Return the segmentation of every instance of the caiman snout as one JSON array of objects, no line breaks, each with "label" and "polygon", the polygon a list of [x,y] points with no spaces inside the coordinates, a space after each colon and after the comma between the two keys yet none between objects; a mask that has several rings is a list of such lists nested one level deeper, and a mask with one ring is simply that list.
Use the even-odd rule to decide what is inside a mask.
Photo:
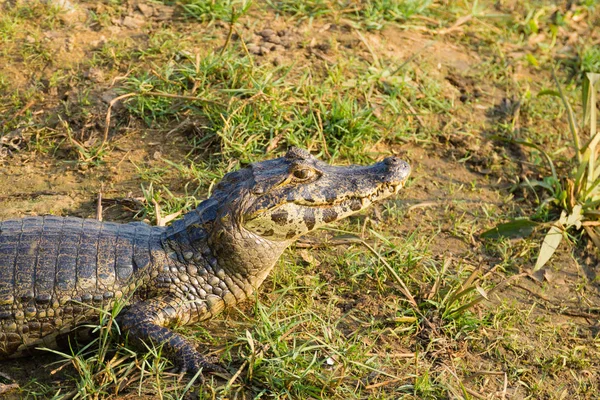
[{"label": "caiman snout", "polygon": [[389,174],[387,181],[391,183],[397,183],[395,182],[403,183],[408,177],[410,175],[411,169],[410,165],[405,161],[395,156],[384,158],[383,163],[387,166]]}]

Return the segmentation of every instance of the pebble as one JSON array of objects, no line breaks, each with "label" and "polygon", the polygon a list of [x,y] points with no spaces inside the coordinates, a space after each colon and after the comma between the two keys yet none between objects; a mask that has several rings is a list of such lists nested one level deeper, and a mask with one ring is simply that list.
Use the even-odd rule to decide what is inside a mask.
[{"label": "pebble", "polygon": [[150,6],[142,3],[138,3],[137,7],[143,15],[147,18],[151,17],[154,13],[154,9]]},{"label": "pebble", "polygon": [[134,29],[138,28],[144,24],[144,21],[140,19],[134,18],[130,16],[126,16],[123,18],[122,25],[130,29]]},{"label": "pebble", "polygon": [[264,40],[267,42],[272,43],[277,45],[282,43],[280,37],[276,36],[270,36],[268,37],[264,37]]},{"label": "pebble", "polygon": [[277,35],[275,34],[277,33],[273,30],[268,28],[264,29],[258,34],[261,36],[265,38],[266,38]]},{"label": "pebble", "polygon": [[248,44],[247,47],[248,51],[253,54],[260,54],[261,50],[260,51],[260,46],[253,44]]}]

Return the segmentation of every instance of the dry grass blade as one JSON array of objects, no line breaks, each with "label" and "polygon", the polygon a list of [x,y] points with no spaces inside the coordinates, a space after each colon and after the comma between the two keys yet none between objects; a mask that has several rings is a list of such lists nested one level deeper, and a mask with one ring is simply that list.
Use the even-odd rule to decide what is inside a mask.
[{"label": "dry grass blade", "polygon": [[402,279],[397,273],[381,255],[371,246],[363,240],[357,237],[356,241],[364,246],[372,252],[379,260],[385,267],[387,271],[391,274],[394,279],[400,286],[402,292],[409,302],[414,309],[418,312],[418,305],[416,301],[410,292],[408,288]]},{"label": "dry grass blade", "polygon": [[442,271],[438,274],[437,274],[435,282],[430,291],[426,297],[426,299],[431,300],[437,293],[440,287],[441,281],[451,263],[451,258],[447,258],[444,263],[442,269]]}]

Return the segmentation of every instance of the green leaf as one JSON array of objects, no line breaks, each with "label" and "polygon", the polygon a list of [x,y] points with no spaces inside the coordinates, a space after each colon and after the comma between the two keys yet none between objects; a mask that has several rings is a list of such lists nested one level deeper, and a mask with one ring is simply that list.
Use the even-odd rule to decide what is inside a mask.
[{"label": "green leaf", "polygon": [[526,56],[527,61],[532,65],[536,67],[539,67],[539,63],[535,56],[533,54],[529,53]]},{"label": "green leaf", "polygon": [[534,267],[533,272],[534,272],[542,268],[550,259],[558,247],[561,242],[563,238],[563,230],[553,224],[548,231],[543,241],[538,258]]},{"label": "green leaf", "polygon": [[572,135],[573,145],[577,158],[577,160],[580,164],[582,160],[581,150],[582,151],[580,144],[579,134],[577,130],[577,124],[575,118],[574,113],[564,93],[556,75],[554,69],[552,69],[552,75],[556,85],[560,97],[567,112],[568,124],[570,130]]},{"label": "green leaf", "polygon": [[595,91],[595,87],[600,81],[600,74],[596,73],[586,73],[586,77],[582,83],[582,93],[583,115],[583,119],[582,123],[585,125],[590,119],[590,115],[593,107],[595,107],[595,103],[592,101],[593,93],[591,93]]},{"label": "green leaf", "polygon": [[544,89],[546,90],[541,90],[537,95],[538,97],[546,95],[549,95],[553,96],[558,97],[560,98],[560,94],[558,91],[549,89]]},{"label": "green leaf", "polygon": [[481,234],[480,237],[487,239],[495,239],[503,237],[513,238],[518,237],[526,237],[530,235],[539,224],[539,223],[526,219],[518,219],[507,223],[500,224],[493,228]]}]

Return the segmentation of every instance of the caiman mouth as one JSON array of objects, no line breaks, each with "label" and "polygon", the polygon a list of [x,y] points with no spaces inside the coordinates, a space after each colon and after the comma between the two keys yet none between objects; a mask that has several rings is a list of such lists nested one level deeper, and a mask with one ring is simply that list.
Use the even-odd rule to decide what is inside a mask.
[{"label": "caiman mouth", "polygon": [[365,195],[352,195],[334,199],[333,202],[325,202],[311,201],[301,198],[293,202],[294,204],[302,206],[311,207],[339,206],[346,202],[352,203],[358,201],[362,203],[369,202],[363,206],[365,207],[372,203],[398,193],[404,185],[406,181],[405,178],[402,182],[396,183],[384,183],[372,192]]}]

